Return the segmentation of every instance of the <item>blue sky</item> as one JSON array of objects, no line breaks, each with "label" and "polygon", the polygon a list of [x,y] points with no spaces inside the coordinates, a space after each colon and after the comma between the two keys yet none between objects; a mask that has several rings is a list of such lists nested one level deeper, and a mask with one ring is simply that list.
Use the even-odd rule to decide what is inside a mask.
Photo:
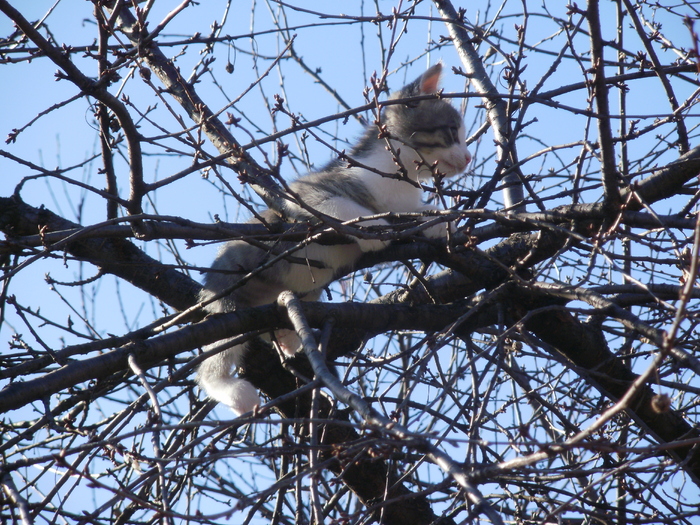
[{"label": "blue sky", "polygon": [[[94,326],[99,337],[126,333],[162,315],[159,305],[144,293],[110,276],[82,289],[60,286],[53,291],[45,280],[45,274],[64,282],[89,278],[97,272],[92,266],[49,260],[36,262],[13,278],[9,291],[56,323],[64,323],[69,315],[76,323],[75,329],[86,334]],[[336,18],[320,21],[287,8],[288,25],[296,28],[295,50],[313,70],[319,68],[322,76],[352,108],[364,104],[362,92],[372,72],[382,69],[391,32],[386,25],[360,24]],[[291,110],[309,121],[343,110],[338,101],[293,61],[284,61],[234,106],[250,136],[240,128],[232,131],[243,142],[289,126],[287,116],[270,117],[268,107],[276,93],[282,95]],[[49,169],[75,166],[100,153],[90,101],[83,99],[45,115],[17,137],[16,143],[0,145],[0,149]],[[517,145],[521,160],[547,146],[562,146],[554,153],[543,153],[524,164],[524,174],[542,176],[532,184],[543,195],[556,193],[569,183],[573,160],[585,147],[565,145],[583,140],[595,141],[595,125],[586,136],[584,128],[594,122],[539,104],[528,109],[528,125]],[[24,125],[42,111],[75,95],[77,90],[70,82],[54,80],[55,66],[43,57],[30,62],[4,66],[0,91],[0,137]],[[564,1],[529,4],[530,18],[523,19],[521,2],[504,2],[500,20],[493,28],[504,37],[493,41],[507,54],[516,51],[514,24],[527,24],[527,40],[555,55],[527,51],[522,76],[531,90],[550,67],[566,39],[547,15],[566,17]],[[253,49],[263,57],[274,57],[285,45],[279,34],[272,33],[234,40],[239,51],[227,53],[224,44],[217,45],[213,76],[204,74],[196,88],[215,111],[245,92],[257,76],[250,53]],[[447,71],[443,84],[446,92],[464,92],[464,79],[449,73],[452,66],[460,66],[456,51],[449,45],[424,53],[430,41],[437,41],[448,32],[440,21],[414,20],[399,41],[388,64],[390,88],[396,89],[419,75],[430,64],[442,59]],[[215,183],[195,173],[156,193],[146,209],[201,222],[211,222],[214,213],[231,222],[249,217],[232,198],[224,198]],[[21,193],[25,201],[35,206],[43,205],[68,219],[86,225],[100,222],[106,217],[104,200],[82,189],[54,179],[39,178],[27,181]],[[47,20],[56,40],[78,46],[93,43],[96,27],[89,21],[92,4],[83,0],[63,0]],[[208,35],[212,21],[223,19],[225,1],[209,0],[187,10],[169,25],[162,38],[170,42],[197,31]],[[251,16],[251,3],[234,2],[221,34],[242,35],[271,29],[279,12],[258,1],[255,17]],[[668,114],[668,104],[657,80],[635,82],[629,96],[629,112],[635,116],[652,115],[639,123],[640,128],[652,123],[655,115]],[[179,129],[176,121],[165,107],[165,102],[137,77],[112,87],[113,93],[126,94],[141,112],[158,104],[152,115],[169,129]],[[187,167],[192,158],[167,154],[160,145],[177,143],[159,140],[156,145],[144,146],[147,181],[158,181]],[[470,147],[475,154],[473,179],[465,175],[465,188],[476,187],[494,168],[492,135],[489,131]],[[326,147],[298,133],[284,138],[293,154],[320,167],[333,156]],[[22,178],[35,175],[33,170],[0,157],[0,196],[9,196]],[[334,14],[373,14],[374,3],[308,1],[303,6]],[[571,60],[563,62],[541,88],[542,92],[581,80],[581,67]],[[200,58],[201,45],[163,48],[168,57],[178,55],[178,64],[186,77]],[[320,130],[340,136],[335,147],[346,148],[362,130],[352,118],[348,123],[329,122]],[[186,250],[182,241],[174,244],[187,263],[206,267],[214,257],[215,245]],[[10,310],[0,332],[1,345],[10,340],[14,330],[36,345],[26,325]],[[67,173],[71,178],[102,188],[99,161],[90,162]],[[498,7],[485,2],[463,2],[470,22],[480,23],[493,17]],[[83,341],[59,330],[43,325],[40,335],[54,348]],[[466,99],[465,117],[472,133],[484,119],[479,99]],[[39,19],[54,2],[15,2],[29,19]],[[497,54],[488,61],[497,89],[505,93],[504,59]],[[171,263],[176,260],[166,243],[136,243],[150,254]],[[655,132],[629,145],[632,156],[640,158],[656,144]],[[614,2],[603,2],[604,38],[614,39]],[[180,2],[157,1],[151,17],[153,27]],[[584,109],[587,103],[585,89],[557,98],[562,103]],[[128,166],[123,159],[116,160],[121,196],[127,196]],[[303,162],[286,160],[281,171],[289,180],[305,169]],[[75,53],[74,60],[88,76],[96,75],[94,62]],[[666,32],[678,39],[677,45],[690,45],[690,36],[682,25]],[[157,137],[161,131],[143,120],[141,131],[147,137]],[[586,65],[587,41],[579,35],[574,39]],[[689,83],[675,85],[681,99],[697,88]],[[421,3],[417,12],[420,16],[437,16],[428,2]],[[0,15],[0,36],[13,32],[6,18]],[[665,64],[674,60],[673,50],[659,51]],[[385,15],[399,2],[379,1]],[[237,189],[236,176],[229,170],[220,171]],[[659,158],[659,163],[671,161],[677,155],[672,150]],[[642,48],[632,37],[625,44],[631,51]],[[698,127],[700,112],[694,110],[689,125]],[[225,72],[227,54],[234,67],[232,75]],[[258,62],[260,72],[271,63],[262,57]],[[552,199],[547,206],[569,202],[565,199]],[[669,211],[682,205],[676,200],[667,204]],[[618,90],[611,90],[615,114]],[[274,156],[274,147],[268,144],[262,151]],[[620,283],[620,276],[611,270],[611,281]],[[668,126],[658,131],[673,138]],[[315,20],[316,27],[297,27]],[[560,268],[563,281],[569,270]],[[86,323],[76,321],[79,314],[85,317]],[[662,10],[656,15],[666,23]],[[497,209],[498,199],[488,205]]]}]

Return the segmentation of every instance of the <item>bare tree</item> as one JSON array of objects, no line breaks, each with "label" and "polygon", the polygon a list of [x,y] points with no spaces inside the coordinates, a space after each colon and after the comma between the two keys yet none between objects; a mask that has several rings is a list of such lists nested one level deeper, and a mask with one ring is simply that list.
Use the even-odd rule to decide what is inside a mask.
[{"label": "bare tree", "polygon": [[[696,4],[590,0],[585,6],[478,2],[464,10],[445,0],[347,3],[253,1],[252,9],[234,2],[63,0],[47,5],[0,0],[1,121],[8,143],[1,152],[0,227],[7,237],[0,246],[3,271],[0,376],[2,521],[24,523],[359,523],[415,524],[444,523],[697,523],[700,518],[700,394],[698,254],[700,250],[698,110],[700,67]],[[375,233],[393,242],[383,251],[364,255],[357,267],[330,286],[326,302],[308,304],[285,292],[276,304],[207,317],[198,303],[199,278],[223,240],[347,242],[347,228],[322,221],[274,228],[244,222],[265,207],[278,208],[288,180],[345,154],[363,124],[378,118],[388,90],[400,87],[440,58],[448,70],[441,93],[464,113],[474,160],[465,176],[436,181],[425,194],[446,209],[430,219],[456,226],[445,242],[422,238],[404,216],[403,227]],[[289,360],[258,340],[239,372],[261,390],[267,403],[240,419],[205,399],[191,380],[204,346],[234,336],[240,341],[283,326],[299,332],[305,351]]]}]

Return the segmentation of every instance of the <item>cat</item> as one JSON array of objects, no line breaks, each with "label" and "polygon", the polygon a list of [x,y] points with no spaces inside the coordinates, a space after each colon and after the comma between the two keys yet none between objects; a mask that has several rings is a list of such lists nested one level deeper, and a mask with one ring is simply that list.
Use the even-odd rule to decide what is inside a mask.
[{"label": "cat", "polygon": [[[365,167],[349,166],[338,159],[320,170],[304,175],[290,185],[290,190],[303,204],[287,199],[282,210],[263,212],[262,219],[280,221],[280,213],[287,222],[303,222],[314,218],[308,207],[343,222],[387,212],[406,213],[438,209],[422,202],[422,191],[416,182],[433,178],[433,163],[444,176],[451,177],[464,171],[471,159],[465,143],[465,127],[460,114],[447,102],[438,98],[387,105],[382,111],[380,121],[389,135],[380,132],[376,124],[369,126],[348,157]],[[362,253],[383,249],[389,243],[378,239],[353,237],[351,243],[330,245],[311,244],[293,253],[290,259],[281,259],[207,307],[210,313],[228,312],[241,307],[253,307],[275,302],[282,291],[291,290],[306,300],[318,300],[323,289],[344,269],[351,269]],[[252,410],[261,402],[256,390],[247,380],[232,377],[232,370],[238,364],[246,345],[237,345],[206,359],[198,368],[197,382],[210,398],[227,405],[238,415]],[[205,278],[205,285],[200,300],[206,300],[236,285],[237,281],[279,253],[294,246],[292,242],[270,243],[270,250],[237,239],[223,246]],[[439,63],[431,67],[416,80],[390,96],[390,101],[437,93],[443,64]],[[280,330],[274,335],[284,353],[291,355],[299,348],[295,332]],[[445,224],[438,224],[424,231],[428,237],[445,236]],[[359,222],[361,226],[389,224],[381,218]],[[397,176],[402,170],[413,183]],[[399,154],[399,166],[394,159],[395,151]]]}]

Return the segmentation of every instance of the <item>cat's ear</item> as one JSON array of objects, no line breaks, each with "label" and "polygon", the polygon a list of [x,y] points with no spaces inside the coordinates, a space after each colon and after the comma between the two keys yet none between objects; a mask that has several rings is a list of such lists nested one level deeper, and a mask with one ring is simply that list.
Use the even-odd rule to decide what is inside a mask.
[{"label": "cat's ear", "polygon": [[419,85],[420,95],[433,94],[437,92],[442,70],[442,63],[438,62],[427,70],[420,78]]}]

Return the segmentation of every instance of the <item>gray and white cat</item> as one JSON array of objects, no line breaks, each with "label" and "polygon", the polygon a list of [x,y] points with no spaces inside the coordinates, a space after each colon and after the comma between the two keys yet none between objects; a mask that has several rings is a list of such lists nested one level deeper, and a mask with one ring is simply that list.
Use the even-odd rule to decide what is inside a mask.
[{"label": "gray and white cat", "polygon": [[[465,128],[461,116],[450,104],[440,99],[433,98],[385,106],[380,120],[390,135],[379,138],[377,125],[368,126],[362,138],[349,154],[357,163],[372,169],[349,167],[336,160],[320,171],[307,174],[291,184],[290,189],[305,206],[299,206],[294,200],[286,201],[285,210],[278,210],[288,222],[307,221],[313,218],[308,207],[343,222],[387,212],[406,213],[438,209],[422,202],[422,191],[418,186],[396,176],[403,166],[412,182],[431,179],[435,161],[439,172],[449,177],[464,171],[471,158],[465,144]],[[239,307],[252,307],[275,302],[282,291],[290,290],[302,296],[304,300],[318,300],[322,291],[338,274],[341,269],[351,269],[362,253],[382,249],[387,243],[381,240],[357,237],[352,243],[329,245],[311,244],[291,254],[294,260],[280,260],[208,307],[210,313],[231,311]],[[248,381],[231,376],[244,351],[244,344],[230,348],[205,360],[198,369],[197,382],[210,398],[227,405],[238,415],[251,410],[260,403],[256,389]],[[234,287],[241,278],[274,257],[272,243],[269,249],[237,239],[223,246],[205,279],[205,288],[201,301]],[[443,65],[438,62],[413,82],[391,95],[390,101],[436,93]],[[298,349],[298,339],[292,331],[278,330],[276,339],[285,353],[292,354]],[[437,225],[425,231],[430,238],[445,235],[445,225]],[[274,253],[293,247],[293,242],[274,243]],[[388,224],[384,219],[361,221],[360,226]],[[274,213],[268,210],[262,214],[265,219],[273,219]],[[399,167],[391,150],[399,153]]]}]

